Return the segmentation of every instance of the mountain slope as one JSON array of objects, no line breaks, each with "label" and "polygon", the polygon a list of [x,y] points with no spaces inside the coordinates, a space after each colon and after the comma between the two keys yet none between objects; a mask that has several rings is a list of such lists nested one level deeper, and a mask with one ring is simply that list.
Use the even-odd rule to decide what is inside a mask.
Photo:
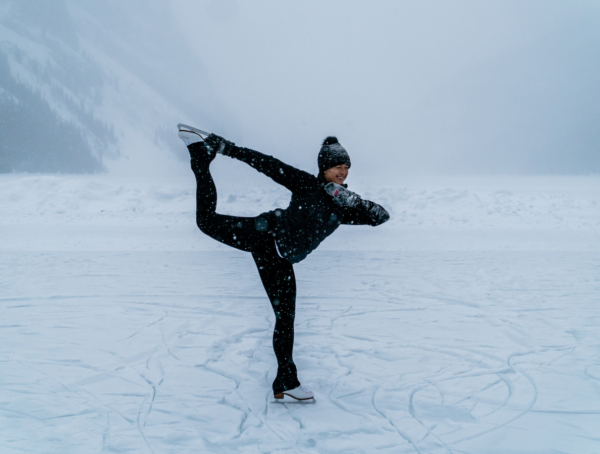
[{"label": "mountain slope", "polygon": [[180,54],[186,45],[178,36],[170,18],[170,5],[165,2],[128,3],[57,0],[52,2],[38,2],[31,0],[10,0],[0,8],[0,160],[0,172],[61,172],[82,173],[121,169],[125,171],[151,165],[160,168],[178,163],[172,156],[178,149],[172,131],[177,122],[201,116],[194,104],[204,105],[211,94],[199,73],[200,63],[186,55],[186,67],[182,68]]}]

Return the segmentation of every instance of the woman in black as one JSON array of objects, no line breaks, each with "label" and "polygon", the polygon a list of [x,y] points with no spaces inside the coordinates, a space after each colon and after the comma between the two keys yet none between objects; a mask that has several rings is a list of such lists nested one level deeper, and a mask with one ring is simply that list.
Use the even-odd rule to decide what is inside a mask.
[{"label": "woman in black", "polygon": [[[277,375],[273,385],[274,398],[279,401],[294,400],[313,400],[314,394],[299,383],[293,357],[294,327],[296,288],[293,265],[301,261],[342,224],[366,224],[374,226],[384,223],[390,218],[388,212],[378,204],[362,199],[343,184],[351,164],[348,154],[335,137],[326,138],[318,155],[319,175],[315,176],[286,164],[277,159],[249,149],[240,147],[214,134],[203,137],[203,132],[184,125],[179,125],[179,136],[188,147],[191,158],[191,166],[197,181],[197,224],[201,231],[220,242],[252,254],[276,317],[273,339],[273,345],[278,365]],[[293,192],[290,204],[286,209],[278,209],[253,217],[235,217],[215,213],[218,193],[208,167],[218,153],[245,162]]]}]

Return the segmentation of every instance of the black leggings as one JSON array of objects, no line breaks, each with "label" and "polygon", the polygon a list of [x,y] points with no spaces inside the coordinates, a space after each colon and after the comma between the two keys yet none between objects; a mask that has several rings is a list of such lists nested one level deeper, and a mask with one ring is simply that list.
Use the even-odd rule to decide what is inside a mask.
[{"label": "black leggings", "polygon": [[191,164],[197,183],[196,203],[197,201],[196,222],[202,232],[222,243],[244,251],[251,252],[257,267],[262,282],[270,301],[276,317],[273,339],[273,346],[278,364],[277,376],[273,384],[274,395],[298,387],[297,370],[293,360],[294,325],[296,292],[295,276],[292,264],[278,255],[274,237],[262,228],[257,229],[257,223],[265,222],[263,218],[251,217],[239,217],[216,214],[217,194],[215,185],[209,170],[210,163],[215,156],[208,153],[202,142],[190,145]]}]

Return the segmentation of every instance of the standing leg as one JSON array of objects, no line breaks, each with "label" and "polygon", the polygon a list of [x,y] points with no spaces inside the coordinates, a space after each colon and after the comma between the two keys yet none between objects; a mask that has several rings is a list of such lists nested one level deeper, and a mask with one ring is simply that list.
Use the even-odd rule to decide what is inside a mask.
[{"label": "standing leg", "polygon": [[296,292],[296,285],[294,272],[292,264],[277,255],[274,243],[264,251],[252,253],[261,279],[274,311],[276,319],[273,337],[273,346],[277,360],[278,366],[277,376],[273,384],[274,395],[284,391],[294,389],[300,386],[297,376],[297,370],[293,360],[294,328]]}]

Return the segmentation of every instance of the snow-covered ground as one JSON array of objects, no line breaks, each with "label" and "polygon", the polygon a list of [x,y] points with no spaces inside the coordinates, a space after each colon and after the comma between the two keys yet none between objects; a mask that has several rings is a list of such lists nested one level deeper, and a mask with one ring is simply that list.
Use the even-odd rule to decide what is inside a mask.
[{"label": "snow-covered ground", "polygon": [[[191,175],[166,181],[87,176],[0,175],[0,452],[5,453],[91,453],[98,452],[185,453],[535,453],[600,454],[600,177],[527,177],[403,178],[394,187],[349,181],[352,188],[389,209],[393,220],[379,228],[343,226],[296,269],[298,280],[295,357],[302,383],[316,391],[317,405],[280,405],[268,403],[276,365],[271,346],[273,316],[250,255],[227,248],[203,236],[194,225],[194,180]],[[266,183],[241,192],[245,182],[227,183],[221,178],[219,212],[251,216],[276,206],[287,206],[288,192]]]}]

